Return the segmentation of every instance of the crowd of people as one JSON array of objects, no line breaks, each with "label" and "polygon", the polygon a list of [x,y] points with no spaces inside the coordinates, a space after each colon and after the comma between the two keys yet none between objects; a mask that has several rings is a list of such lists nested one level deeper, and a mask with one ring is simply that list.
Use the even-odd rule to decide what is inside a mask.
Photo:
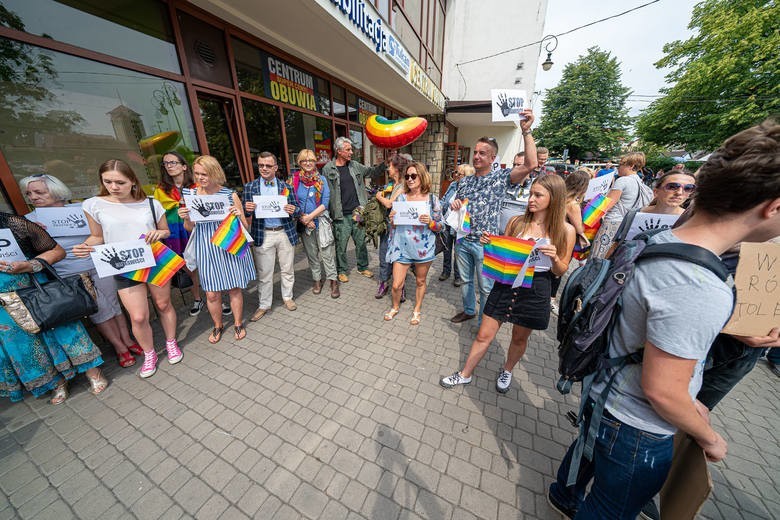
[{"label": "crowd of people", "polygon": [[[550,172],[543,166],[550,152],[536,146],[530,129],[535,117],[527,109],[520,124],[524,147],[509,169],[491,167],[499,148],[494,138],[480,138],[475,145],[472,165],[462,165],[441,199],[432,193],[432,179],[426,165],[404,154],[392,154],[387,161],[370,168],[352,160],[352,143],[342,136],[335,141],[335,158],[318,171],[313,150],[301,150],[296,159],[299,168],[288,182],[278,176],[277,156],[267,151],[257,155],[259,178],[245,185],[241,195],[225,185],[225,174],[216,158],[201,155],[190,164],[176,151],[162,155],[161,180],[148,198],[131,166],[118,159],[108,160],[99,167],[100,193],[79,204],[71,204],[71,191],[58,179],[45,173],[21,180],[22,189],[34,209],[26,218],[0,213],[0,228],[10,230],[28,260],[0,263],[0,293],[30,285],[28,273],[43,279],[41,260],[53,265],[61,276],[87,272],[95,281],[98,310],[89,320],[113,347],[121,367],[131,367],[143,355],[140,378],[152,377],[159,365],[149,318],[148,295],[157,309],[169,364],[181,363],[184,355],[177,342],[177,314],[171,303],[171,283],[160,286],[123,277],[98,278],[89,257],[95,247],[142,235],[147,243],[161,241],[188,261],[186,271],[192,282],[193,317],[206,307],[213,324],[207,341],[217,345],[225,330],[224,317],[232,315],[234,340],[246,338],[243,291],[256,279],[258,304],[249,321],[260,321],[273,307],[273,276],[277,258],[280,265],[282,306],[295,312],[293,263],[296,243],[302,240],[317,296],[328,282],[331,298],[341,297],[340,284],[349,282],[348,240],[354,241],[357,273],[372,278],[360,213],[370,200],[365,181],[387,174],[388,183],[375,195],[388,224],[379,241],[380,268],[375,298],[391,297],[384,321],[396,320],[406,296],[407,273],[413,270],[414,304],[408,323],[421,324],[429,271],[441,241],[444,259],[440,280],[452,279],[460,288],[462,310],[449,320],[455,325],[475,318],[479,329],[461,369],[439,380],[445,389],[468,384],[504,321],[513,325],[506,360],[496,376],[495,389],[504,394],[511,386],[512,370],[524,357],[531,332],[548,329],[560,279],[569,269],[575,249],[606,258],[637,212],[680,216],[679,227],[652,235],[650,243],[693,243],[727,259],[741,241],[764,242],[780,236],[780,126],[771,120],[733,136],[695,174],[678,168],[660,176],[650,192],[636,175],[645,165],[641,152],[622,156],[607,194],[608,207],[592,245],[584,235],[583,197],[594,171]],[[709,424],[708,411],[750,370],[765,347],[780,347],[778,327],[752,338],[718,335],[732,308],[732,290],[706,270],[679,259],[664,258],[640,263],[626,288],[610,347],[610,356],[644,348],[643,361],[616,373],[599,427],[593,459],[580,463],[576,485],[567,484],[567,472],[575,457],[573,443],[547,496],[552,507],[571,518],[634,518],[659,490],[671,465],[673,434],[679,429],[690,434],[714,462],[726,456],[726,442]],[[5,332],[0,340],[0,396],[21,400],[25,390],[39,397],[51,391],[52,405],[67,399],[67,381],[85,371],[92,393],[102,393],[109,384],[100,371],[101,353],[79,321],[34,334],[24,331],[0,307],[0,324]],[[498,235],[543,241],[536,249],[544,261],[537,264],[530,288],[495,283],[482,272],[485,246]],[[235,255],[210,241],[221,222],[194,220],[186,195],[223,195],[230,203],[229,211],[252,239],[251,254]],[[89,228],[83,235],[52,238],[36,221],[37,209],[70,205],[82,207]],[[467,204],[471,220],[470,233],[461,238],[444,223],[449,213]],[[284,196],[283,216],[259,218],[255,196]],[[428,204],[415,223],[395,224],[397,203]],[[525,210],[499,228],[499,214],[508,192]],[[604,387],[598,380],[584,400],[595,400]]]}]

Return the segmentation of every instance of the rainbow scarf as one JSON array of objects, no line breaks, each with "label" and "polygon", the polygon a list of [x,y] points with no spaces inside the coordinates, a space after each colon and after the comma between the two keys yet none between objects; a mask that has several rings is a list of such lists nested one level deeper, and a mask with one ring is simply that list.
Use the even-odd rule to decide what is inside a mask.
[{"label": "rainbow scarf", "polygon": [[[161,242],[157,241],[150,244],[156,263],[155,267],[146,268],[122,274],[122,276],[135,281],[147,283],[157,286],[162,286],[166,284],[178,270],[185,266],[185,262],[182,258]],[[144,238],[143,234],[140,238]]]},{"label": "rainbow scarf", "polygon": [[590,200],[583,210],[583,224],[587,227],[594,227],[597,222],[605,215],[608,210],[610,199],[603,194],[599,194],[591,200]]},{"label": "rainbow scarf", "polygon": [[241,223],[235,215],[230,213],[221,223],[211,238],[211,243],[225,250],[234,255],[241,257],[249,250],[248,243],[243,231]]},{"label": "rainbow scarf", "polygon": [[[528,240],[505,236],[492,236],[489,243],[484,246],[483,275],[503,284],[512,285],[517,276],[523,267],[535,244],[534,240]],[[533,267],[529,266],[528,270],[531,271],[531,280],[533,276]]]},{"label": "rainbow scarf", "polygon": [[293,191],[295,194],[295,198],[298,199],[298,189],[301,184],[307,188],[314,186],[315,190],[314,200],[315,204],[315,209],[320,206],[323,190],[323,181],[319,174],[315,171],[313,177],[304,175],[300,170],[293,175]]}]

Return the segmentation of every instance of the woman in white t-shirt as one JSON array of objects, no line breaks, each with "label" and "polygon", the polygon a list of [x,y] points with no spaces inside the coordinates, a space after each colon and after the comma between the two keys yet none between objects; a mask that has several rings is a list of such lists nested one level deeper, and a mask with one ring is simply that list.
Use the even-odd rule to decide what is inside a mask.
[{"label": "woman in white t-shirt", "polygon": [[[90,228],[90,235],[84,242],[73,247],[73,254],[78,257],[87,257],[94,250],[92,246],[129,240],[145,235],[146,242],[150,243],[168,238],[170,234],[162,205],[156,200],[147,198],[137,177],[129,165],[120,160],[112,159],[102,164],[99,169],[101,188],[98,196],[85,200],[82,206]],[[139,374],[143,379],[152,376],[156,370],[157,356],[153,343],[153,335],[149,320],[147,297],[149,292],[159,314],[161,324],[166,336],[166,347],[169,363],[176,364],[183,358],[176,339],[177,317],[170,300],[170,282],[160,287],[150,284],[134,281],[121,276],[116,276],[119,297],[130,316],[134,336],[143,349],[145,359]]]}]

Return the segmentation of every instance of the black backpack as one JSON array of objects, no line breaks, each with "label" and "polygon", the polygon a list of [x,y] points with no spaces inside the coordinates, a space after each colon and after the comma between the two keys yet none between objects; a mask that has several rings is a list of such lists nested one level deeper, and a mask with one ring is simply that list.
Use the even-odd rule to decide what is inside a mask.
[{"label": "black backpack", "polygon": [[709,250],[691,244],[677,243],[648,244],[649,237],[663,230],[654,230],[636,236],[633,240],[621,241],[608,259],[593,258],[572,273],[568,279],[559,302],[558,328],[557,332],[560,376],[556,386],[561,394],[568,394],[575,382],[583,382],[580,411],[579,416],[570,411],[567,416],[574,426],[582,426],[584,407],[591,385],[598,376],[610,368],[614,368],[604,390],[595,404],[589,432],[581,431],[578,446],[575,450],[569,477],[576,479],[581,454],[591,460],[593,444],[609,390],[615,375],[625,364],[642,362],[643,349],[624,356],[609,359],[608,352],[613,328],[622,308],[622,291],[631,280],[637,263],[650,258],[673,258],[691,262],[712,271],[724,282],[729,278],[729,272],[717,256]]}]

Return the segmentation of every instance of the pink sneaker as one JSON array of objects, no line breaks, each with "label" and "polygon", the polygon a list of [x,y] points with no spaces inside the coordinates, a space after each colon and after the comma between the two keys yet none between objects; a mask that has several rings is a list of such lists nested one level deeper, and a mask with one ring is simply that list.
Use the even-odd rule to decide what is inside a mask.
[{"label": "pink sneaker", "polygon": [[150,377],[154,375],[156,371],[157,356],[156,351],[152,350],[145,353],[144,361],[141,369],[139,372],[139,376],[142,378],[146,378]]},{"label": "pink sneaker", "polygon": [[167,357],[170,364],[175,364],[181,361],[183,355],[179,347],[176,339],[166,340],[166,345]]}]

